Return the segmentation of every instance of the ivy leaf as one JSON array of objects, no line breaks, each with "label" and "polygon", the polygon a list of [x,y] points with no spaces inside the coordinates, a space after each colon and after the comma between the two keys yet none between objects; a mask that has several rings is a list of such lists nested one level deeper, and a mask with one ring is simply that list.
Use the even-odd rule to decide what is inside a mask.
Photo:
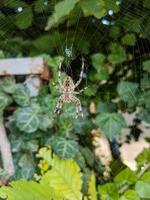
[{"label": "ivy leaf", "polygon": [[74,125],[73,118],[71,119],[68,117],[60,117],[59,120],[59,132],[63,135],[64,135],[68,136],[71,132],[73,129]]},{"label": "ivy leaf", "polygon": [[4,93],[0,91],[0,115],[1,115],[3,111],[8,105],[12,103],[12,101],[11,97],[10,97]]},{"label": "ivy leaf", "polygon": [[141,93],[141,95],[139,97],[139,105],[143,105],[146,107],[144,108],[150,109],[150,91],[145,91],[147,92]]},{"label": "ivy leaf", "polygon": [[108,60],[114,65],[119,64],[125,61],[126,61],[127,58],[125,49],[119,44],[117,43],[112,43],[109,47],[109,48],[111,52],[108,56]]},{"label": "ivy leaf", "polygon": [[115,178],[115,182],[121,186],[122,185],[126,183],[131,184],[137,183],[136,182],[137,180],[135,172],[131,170],[128,168],[125,169],[118,174]]},{"label": "ivy leaf", "polygon": [[60,2],[59,2],[55,5],[55,9],[53,14],[48,20],[48,21],[47,25],[45,29],[47,30],[51,29],[55,24],[55,26],[57,25],[63,21],[64,21],[65,17],[67,17],[71,12],[74,9],[75,5],[80,1],[78,0],[64,0]]},{"label": "ivy leaf", "polygon": [[150,123],[150,111],[146,109],[141,110],[137,115],[137,118],[140,120],[147,122],[145,123]]},{"label": "ivy leaf", "polygon": [[136,42],[136,38],[134,34],[127,34],[121,39],[123,40],[121,40],[123,45],[125,45],[134,46]]},{"label": "ivy leaf", "polygon": [[95,122],[96,124],[111,141],[115,136],[119,134],[122,128],[126,127],[126,124],[124,119],[121,114],[117,113],[101,113],[103,114],[99,114],[96,118]]},{"label": "ivy leaf", "polygon": [[7,77],[3,79],[1,85],[2,90],[7,93],[12,94],[16,88],[16,83],[14,78],[12,77]]},{"label": "ivy leaf", "polygon": [[16,126],[20,129],[18,130],[23,131],[29,133],[35,132],[39,127],[40,122],[39,119],[38,115],[36,111],[29,107],[24,107],[26,108],[21,108],[17,109],[14,115],[15,116]]},{"label": "ivy leaf", "polygon": [[49,128],[52,128],[53,124],[54,121],[52,117],[51,118],[47,115],[40,115],[39,117],[40,123],[39,128],[44,131],[45,131]]},{"label": "ivy leaf", "polygon": [[121,99],[122,100],[127,103],[129,107],[133,107],[137,102],[138,98],[137,100],[138,90],[138,84],[136,83],[125,81],[121,81],[117,86],[117,91]]},{"label": "ivy leaf", "polygon": [[27,29],[32,23],[33,14],[32,13],[32,9],[29,7],[27,7],[23,9],[23,11],[16,15],[16,18],[15,23],[18,28],[23,29]]},{"label": "ivy leaf", "polygon": [[107,80],[108,78],[109,72],[108,74],[108,69],[104,66],[105,56],[104,54],[96,53],[97,54],[93,54],[91,57],[92,63],[94,67],[96,70],[95,74],[94,72],[91,72],[90,74],[90,80]]},{"label": "ivy leaf", "polygon": [[89,16],[92,15],[97,18],[99,19],[105,16],[106,14],[105,4],[104,0],[92,0],[94,1],[88,0],[82,0],[80,3],[80,5],[82,9],[85,16]]},{"label": "ivy leaf", "polygon": [[140,200],[140,198],[137,193],[133,190],[127,190],[124,194],[124,195],[120,197],[120,200]]},{"label": "ivy leaf", "polygon": [[141,198],[148,198],[149,200],[150,194],[150,180],[148,181],[137,181],[136,186],[135,184],[135,189],[138,194]]},{"label": "ivy leaf", "polygon": [[13,97],[16,103],[21,106],[25,106],[29,105],[30,101],[30,97],[28,89],[24,86],[20,84],[18,85],[17,85],[15,90],[13,94]]},{"label": "ivy leaf", "polygon": [[101,198],[101,199],[106,200],[119,200],[118,190],[117,189],[117,185],[114,183],[107,183],[103,185],[99,185],[98,188],[98,193],[100,194]]},{"label": "ivy leaf", "polygon": [[66,159],[73,158],[76,154],[78,150],[78,144],[73,140],[66,139],[62,137],[56,137],[53,142],[52,145],[54,152],[59,156],[61,157],[59,158]]}]

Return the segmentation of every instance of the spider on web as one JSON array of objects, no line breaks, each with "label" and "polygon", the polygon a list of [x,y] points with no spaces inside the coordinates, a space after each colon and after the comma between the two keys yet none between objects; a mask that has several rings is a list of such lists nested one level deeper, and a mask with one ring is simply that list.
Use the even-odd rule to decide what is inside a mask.
[{"label": "spider on web", "polygon": [[79,91],[75,91],[76,88],[78,87],[82,80],[84,69],[84,59],[82,56],[82,65],[81,69],[80,76],[79,80],[75,83],[74,83],[72,78],[71,77],[67,75],[62,84],[61,77],[61,70],[62,62],[60,62],[58,69],[58,81],[60,94],[61,94],[58,100],[56,107],[54,111],[57,114],[59,114],[61,110],[64,103],[74,103],[76,106],[76,119],[79,115],[83,117],[83,114],[80,100],[75,96],[78,94],[79,94],[84,91],[87,87],[84,88]]}]

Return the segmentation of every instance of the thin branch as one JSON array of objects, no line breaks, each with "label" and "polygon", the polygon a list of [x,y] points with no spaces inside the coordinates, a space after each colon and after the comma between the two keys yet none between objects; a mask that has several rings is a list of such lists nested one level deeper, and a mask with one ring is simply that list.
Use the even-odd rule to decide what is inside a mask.
[{"label": "thin branch", "polygon": [[0,151],[3,165],[5,172],[6,170],[7,176],[2,179],[1,182],[6,183],[10,178],[10,177],[14,175],[15,171],[13,161],[11,149],[10,143],[7,137],[6,131],[4,125],[2,121],[0,121]]}]

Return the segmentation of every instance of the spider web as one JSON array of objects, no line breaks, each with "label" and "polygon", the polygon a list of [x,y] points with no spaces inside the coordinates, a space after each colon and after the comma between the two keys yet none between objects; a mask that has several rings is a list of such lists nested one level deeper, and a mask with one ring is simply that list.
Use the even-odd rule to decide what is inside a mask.
[{"label": "spider web", "polygon": [[[78,54],[74,55],[74,49],[75,39],[76,35],[79,30],[79,22],[81,14],[82,13],[78,13],[78,18],[76,23],[75,28],[73,31],[73,36],[74,38],[72,43],[69,47],[68,40],[69,28],[67,25],[67,29],[65,33],[65,48],[62,43],[60,35],[60,32],[58,31],[59,35],[59,39],[58,41],[59,47],[57,47],[57,54],[59,55],[63,55],[67,61],[67,62],[66,66],[64,70],[66,73],[70,73],[73,78],[74,76],[78,79],[81,66],[81,60],[80,62],[81,57],[78,53],[79,46],[82,42],[87,36],[88,31],[90,27],[94,22],[90,17],[88,21],[85,25],[83,29],[82,35],[78,43],[76,51],[77,53]],[[137,42],[136,46],[130,47],[132,50],[132,57],[133,55],[132,64],[134,69],[134,73],[135,81],[139,81],[139,77],[142,72],[142,63],[143,59],[145,59],[150,58],[149,40],[144,40],[138,39]],[[123,7],[121,15],[118,18],[116,22],[121,23],[122,16],[124,16],[128,11],[132,17],[142,17],[141,16],[140,14],[137,16],[138,11],[140,11],[140,8],[135,6],[134,11],[136,11],[136,15],[135,13],[131,8],[131,4],[132,4],[137,1],[136,0],[132,0],[128,5],[128,7]],[[111,22],[113,21],[113,17],[115,14],[110,10],[108,13],[109,18],[105,17],[100,20],[100,26],[102,23],[102,25],[107,27],[111,26]],[[87,86],[88,88],[88,68],[90,67],[86,60],[86,65],[82,87]],[[4,34],[3,39],[5,42],[5,46],[0,47],[5,50],[9,48],[10,47],[9,42],[6,34],[10,34],[8,29]],[[93,43],[97,43],[97,39],[95,35],[95,33],[98,29],[99,32],[99,27],[95,26],[95,30],[91,36],[89,40],[93,39]],[[78,71],[74,70],[75,69],[71,67],[71,64],[74,59],[78,60],[79,67],[78,65]],[[20,29],[20,35],[23,35],[27,37],[29,36],[34,39],[32,35],[28,32],[28,34],[23,30]],[[101,31],[102,36],[100,40],[99,39],[99,43],[104,40],[105,36],[105,32],[101,29],[100,31]],[[144,24],[140,24],[140,32],[142,33],[145,28]],[[144,19],[148,14],[149,16],[149,13],[146,8],[145,11],[145,15],[142,16]],[[44,12],[44,11],[40,14],[44,17],[43,18],[47,19],[47,17]],[[1,22],[0,26],[4,27],[8,24]],[[13,22],[10,16],[9,19],[9,23],[13,23]],[[106,48],[106,54],[109,54],[109,49]],[[86,100],[87,97],[83,95],[82,99]],[[127,72],[123,72],[126,79],[127,81],[126,73]],[[18,13],[23,11],[22,10],[18,8]],[[116,1],[116,3],[121,3],[121,1]],[[102,92],[105,96],[105,91],[101,91]],[[40,31],[35,34],[41,34]],[[93,47],[92,51],[95,52],[95,50]],[[51,5],[53,10],[53,2]],[[117,41],[117,39],[115,40],[114,38],[113,42]],[[132,20],[129,17],[128,21]],[[123,63],[121,67],[124,67]],[[138,63],[138,69],[137,66],[137,61]],[[110,94],[111,92],[111,87],[110,89]],[[133,95],[134,98],[134,94],[130,94]],[[108,102],[109,104],[109,99]]]}]

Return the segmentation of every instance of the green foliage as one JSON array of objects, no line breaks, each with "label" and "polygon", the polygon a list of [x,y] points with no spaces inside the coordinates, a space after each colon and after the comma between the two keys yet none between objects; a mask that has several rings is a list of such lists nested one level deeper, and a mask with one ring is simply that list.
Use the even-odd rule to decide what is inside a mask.
[{"label": "green foliage", "polygon": [[[1,27],[0,34],[0,58],[41,56],[50,70],[50,81],[43,81],[38,97],[31,97],[28,90],[23,82],[26,78],[25,76],[5,77],[0,80],[0,115],[6,127],[11,144],[16,173],[13,179],[31,179],[37,171],[37,159],[34,155],[39,148],[45,145],[52,145],[52,150],[56,155],[52,156],[48,149],[43,149],[38,153],[43,159],[40,164],[43,178],[47,185],[38,179],[38,183],[31,181],[24,181],[12,182],[13,187],[7,187],[1,190],[1,195],[7,196],[5,191],[12,192],[8,199],[51,199],[63,199],[59,196],[52,196],[61,192],[62,198],[75,199],[94,200],[100,198],[104,200],[137,200],[147,198],[149,194],[149,187],[148,174],[140,178],[138,173],[143,165],[150,163],[149,150],[145,150],[137,159],[138,163],[138,169],[136,173],[128,169],[121,171],[120,166],[115,158],[116,170],[112,169],[111,177],[106,180],[103,176],[104,168],[95,155],[93,147],[94,140],[90,134],[95,128],[99,128],[112,144],[114,150],[113,143],[126,125],[122,113],[130,112],[131,114],[136,111],[134,122],[129,128],[135,137],[141,121],[150,123],[150,84],[148,44],[150,29],[149,23],[150,19],[148,15],[149,9],[149,0],[126,1],[106,0],[63,0],[53,1],[37,0],[33,1],[17,0],[3,0],[1,4],[0,23]],[[77,91],[87,86],[86,90],[78,96],[83,108],[84,118],[75,119],[75,105],[64,105],[61,114],[56,116],[53,112],[60,94],[57,89],[58,75],[58,65],[63,59],[62,80],[68,74],[77,82],[81,68],[81,56],[85,57],[85,68],[82,82]],[[76,189],[75,182],[71,183],[73,174],[76,174],[78,184]],[[71,58],[67,57],[68,49],[72,53]],[[82,176],[76,162],[81,166]],[[56,168],[51,164],[56,162]],[[90,170],[94,171],[90,177]],[[55,183],[54,177],[58,177]],[[51,169],[45,174],[48,168]],[[132,133],[129,138],[133,137]]]},{"label": "green foliage", "polygon": [[24,86],[22,85],[17,85],[16,88],[13,93],[13,97],[16,103],[21,106],[28,106],[30,102],[30,97],[28,89]]},{"label": "green foliage", "polygon": [[99,19],[106,15],[105,3],[104,0],[96,0],[92,1],[88,0],[82,0],[81,3],[81,7],[83,11],[85,16],[89,16],[92,15]]},{"label": "green foliage", "polygon": [[120,96],[121,100],[122,100],[126,103],[127,103],[129,108],[135,106],[137,102],[138,98],[137,100],[138,94],[138,84],[136,83],[134,83],[126,81],[122,81],[118,84],[117,89],[118,95]]},{"label": "green foliage", "polygon": [[101,128],[101,129],[107,137],[111,140],[119,134],[122,128],[126,127],[126,125],[124,119],[121,115],[122,114],[114,113],[101,113],[103,114],[99,114],[96,118],[96,121],[95,122],[98,127]]},{"label": "green foliage", "polygon": [[108,60],[114,65],[119,64],[125,61],[127,60],[125,59],[127,59],[125,50],[120,44],[116,43],[111,43],[113,44],[110,44],[109,48],[111,52],[108,56]]},{"label": "green foliage", "polygon": [[68,159],[71,158],[75,156],[78,150],[78,144],[73,140],[69,140],[62,137],[60,137],[56,138],[58,137],[54,138],[53,143],[52,141],[52,146],[55,153],[60,156],[60,158],[64,159]]},{"label": "green foliage", "polygon": [[30,107],[26,107],[24,108],[20,108],[17,110],[16,110],[15,114],[16,126],[22,131],[29,133],[35,132],[38,128],[40,123],[39,120],[37,113],[38,112],[34,110]]}]

